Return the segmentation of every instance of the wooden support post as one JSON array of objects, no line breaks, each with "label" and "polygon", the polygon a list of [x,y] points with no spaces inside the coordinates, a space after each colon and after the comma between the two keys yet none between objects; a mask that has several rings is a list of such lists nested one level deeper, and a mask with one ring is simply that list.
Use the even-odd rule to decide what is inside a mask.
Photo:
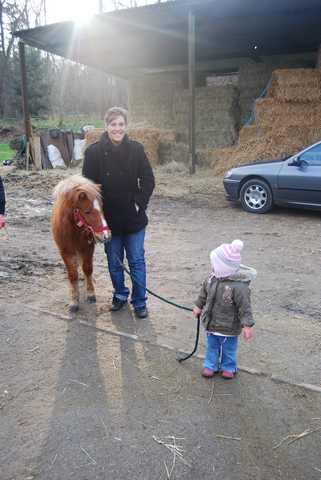
[{"label": "wooden support post", "polygon": [[25,132],[28,143],[32,136],[32,129],[28,103],[27,80],[26,68],[25,53],[25,47],[24,43],[20,41],[19,44],[19,56],[20,60],[21,80],[22,102],[24,118]]},{"label": "wooden support post", "polygon": [[189,10],[188,17],[188,68],[189,90],[189,149],[190,171],[191,175],[195,173],[196,156],[195,141],[195,16],[191,9]]}]

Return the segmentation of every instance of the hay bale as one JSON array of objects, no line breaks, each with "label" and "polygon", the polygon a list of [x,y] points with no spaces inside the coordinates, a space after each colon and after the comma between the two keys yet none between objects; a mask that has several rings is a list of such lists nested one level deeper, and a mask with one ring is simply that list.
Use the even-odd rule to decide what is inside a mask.
[{"label": "hay bale", "polygon": [[216,163],[220,162],[223,164],[228,160],[233,153],[235,149],[232,147],[228,147],[224,148],[209,149],[197,150],[197,163],[201,166],[214,167]]},{"label": "hay bale", "polygon": [[[139,142],[143,144],[147,155],[152,165],[157,165],[159,162],[158,149],[161,136],[161,130],[157,129],[143,128],[128,128],[128,134],[130,138]],[[85,135],[86,143],[86,147],[98,141],[105,130],[101,128],[97,129],[88,131]],[[165,131],[164,135],[165,139],[167,135],[171,139],[171,134],[167,131]]]},{"label": "hay bale", "polygon": [[223,175],[227,170],[236,166],[261,160],[280,159],[293,154],[306,146],[300,139],[288,137],[271,135],[265,135],[257,139],[251,140],[246,143],[235,148],[226,149],[216,152],[216,160],[213,164],[213,170],[216,175]]},{"label": "hay bale", "polygon": [[279,159],[296,153],[321,138],[321,71],[309,69],[286,69],[284,70],[277,70],[273,73],[271,87],[266,98],[260,99],[255,102],[256,118],[256,124],[242,128],[239,135],[239,145],[234,148],[215,149],[211,154],[213,170],[216,175],[222,175],[231,167],[260,160]]},{"label": "hay bale", "polygon": [[103,133],[104,133],[105,129],[101,128],[95,128],[97,129],[90,130],[85,132],[85,138],[86,142],[85,147],[86,148],[90,145],[98,141]]},{"label": "hay bale", "polygon": [[178,163],[183,163],[188,164],[189,160],[189,146],[185,143],[180,142],[176,142],[172,145],[171,160]]},{"label": "hay bale", "polygon": [[309,126],[305,125],[295,126],[289,126],[275,127],[273,124],[270,129],[265,129],[264,132],[267,135],[278,137],[279,136],[287,138],[295,138],[299,140],[302,144],[307,145],[317,142],[321,139],[321,124]]},{"label": "hay bale", "polygon": [[158,151],[161,134],[161,129],[143,128],[128,128],[128,134],[130,138],[139,142],[144,146],[146,154],[151,164],[155,165],[159,164],[159,158]]},{"label": "hay bale", "polygon": [[273,98],[266,98],[257,100],[255,105],[257,125],[261,128],[268,128],[272,125],[278,128],[284,126],[297,126],[304,125],[308,126],[319,125],[321,124],[321,107],[320,103],[308,103],[280,102]]},{"label": "hay bale", "polygon": [[161,166],[161,171],[165,173],[171,174],[180,173],[187,173],[188,171],[188,166],[185,164],[181,162],[172,161],[170,162],[165,164]]},{"label": "hay bale", "polygon": [[256,124],[252,125],[244,126],[239,132],[239,143],[243,144],[250,140],[255,139],[261,133]]},{"label": "hay bale", "polygon": [[271,86],[268,93],[267,98],[273,98],[281,102],[297,102],[301,103],[308,102],[317,102],[321,101],[321,71],[314,69],[283,69],[281,70],[275,70],[272,74]]},{"label": "hay bale", "polygon": [[160,142],[175,142],[176,140],[177,135],[175,131],[171,130],[160,130]]}]

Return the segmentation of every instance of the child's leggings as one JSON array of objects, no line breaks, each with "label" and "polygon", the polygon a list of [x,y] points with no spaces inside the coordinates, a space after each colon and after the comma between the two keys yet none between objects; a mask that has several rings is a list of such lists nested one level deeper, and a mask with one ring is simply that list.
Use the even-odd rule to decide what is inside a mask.
[{"label": "child's leggings", "polygon": [[204,367],[214,371],[228,371],[233,373],[237,371],[237,354],[238,336],[234,336],[230,337],[207,334],[207,348],[204,363]]}]

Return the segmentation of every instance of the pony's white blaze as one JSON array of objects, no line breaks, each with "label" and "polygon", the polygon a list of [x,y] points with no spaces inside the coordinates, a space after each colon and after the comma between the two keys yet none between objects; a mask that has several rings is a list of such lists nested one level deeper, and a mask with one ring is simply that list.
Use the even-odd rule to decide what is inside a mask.
[{"label": "pony's white blaze", "polygon": [[99,203],[97,199],[95,199],[93,203],[93,207],[97,210],[99,211],[101,219],[102,225],[107,229],[105,230],[104,231],[104,236],[107,240],[110,236],[110,232],[106,221],[103,214]]}]

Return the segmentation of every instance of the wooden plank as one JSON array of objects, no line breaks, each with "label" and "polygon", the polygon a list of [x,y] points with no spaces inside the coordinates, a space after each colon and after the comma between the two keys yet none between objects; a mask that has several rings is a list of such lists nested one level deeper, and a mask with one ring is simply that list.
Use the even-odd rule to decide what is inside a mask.
[{"label": "wooden plank", "polygon": [[41,170],[42,168],[41,149],[40,136],[33,136],[31,140],[33,145],[32,151],[33,155],[33,160],[36,170]]},{"label": "wooden plank", "polygon": [[25,51],[25,47],[24,43],[20,41],[19,44],[20,72],[21,70],[21,82],[22,100],[24,117],[25,131],[26,136],[28,141],[29,141],[32,135],[32,129],[30,116],[28,100],[27,81],[26,66]]}]

